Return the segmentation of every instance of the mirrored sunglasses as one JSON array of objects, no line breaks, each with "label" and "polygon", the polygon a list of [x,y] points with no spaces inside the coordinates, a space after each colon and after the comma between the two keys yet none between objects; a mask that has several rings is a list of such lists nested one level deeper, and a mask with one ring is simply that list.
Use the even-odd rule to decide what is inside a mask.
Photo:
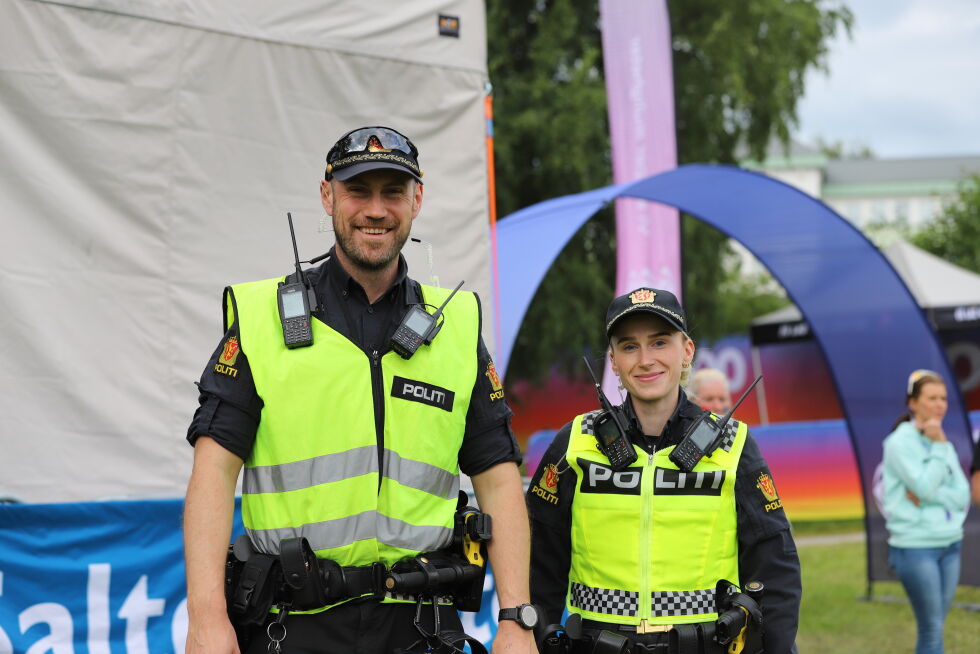
[{"label": "mirrored sunglasses", "polygon": [[405,136],[390,128],[376,126],[357,129],[341,137],[328,154],[327,161],[333,162],[350,154],[368,152],[388,152],[394,150],[408,155],[414,159],[418,157],[418,151],[412,142]]}]

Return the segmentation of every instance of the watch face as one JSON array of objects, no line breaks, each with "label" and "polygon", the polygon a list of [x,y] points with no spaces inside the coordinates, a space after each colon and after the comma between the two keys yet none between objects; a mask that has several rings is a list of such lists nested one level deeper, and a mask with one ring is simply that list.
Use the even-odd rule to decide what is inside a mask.
[{"label": "watch face", "polygon": [[529,604],[519,607],[520,617],[520,621],[529,628],[533,628],[537,624],[538,618],[537,612],[533,606]]}]

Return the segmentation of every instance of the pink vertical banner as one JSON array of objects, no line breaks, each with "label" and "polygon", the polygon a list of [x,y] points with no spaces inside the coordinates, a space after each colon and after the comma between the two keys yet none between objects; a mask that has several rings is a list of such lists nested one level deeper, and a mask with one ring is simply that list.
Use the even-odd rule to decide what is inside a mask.
[{"label": "pink vertical banner", "polygon": [[[674,168],[677,164],[670,27],[666,0],[600,0],[603,54],[606,83],[614,183],[626,183]],[[616,296],[641,286],[670,290],[681,298],[679,214],[675,209],[640,200],[620,199],[616,203],[617,247]],[[615,378],[607,369],[605,388],[610,397],[615,397]]]}]

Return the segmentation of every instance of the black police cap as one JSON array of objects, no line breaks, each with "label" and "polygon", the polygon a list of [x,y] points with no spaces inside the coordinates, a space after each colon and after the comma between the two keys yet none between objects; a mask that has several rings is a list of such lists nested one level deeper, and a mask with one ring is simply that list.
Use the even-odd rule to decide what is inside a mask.
[{"label": "black police cap", "polygon": [[606,314],[606,334],[610,338],[616,323],[624,317],[640,312],[649,313],[661,318],[674,328],[682,332],[687,333],[686,317],[683,309],[674,294],[665,290],[642,287],[614,299],[610,304]]}]

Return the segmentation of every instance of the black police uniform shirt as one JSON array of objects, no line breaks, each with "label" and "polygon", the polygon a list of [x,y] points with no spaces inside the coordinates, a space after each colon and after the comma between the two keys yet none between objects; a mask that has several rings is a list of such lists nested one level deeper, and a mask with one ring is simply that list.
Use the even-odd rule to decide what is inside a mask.
[{"label": "black police uniform shirt", "polygon": [[[420,301],[417,284],[407,276],[407,264],[400,255],[397,279],[392,288],[371,305],[361,287],[332,256],[327,261],[307,273],[316,293],[319,307],[313,316],[346,337],[370,356],[376,351],[380,356],[389,350],[389,340],[410,306]],[[193,445],[199,436],[206,435],[243,460],[248,458],[254,441],[263,403],[256,391],[245,352],[239,353],[233,368],[216,365],[229,338],[238,335],[238,327],[234,323],[224,336],[204,370],[198,386],[200,391],[199,404],[187,432],[187,440]],[[520,451],[510,427],[511,411],[503,397],[490,356],[481,337],[477,346],[478,368],[467,416],[463,441],[459,455],[460,470],[472,476],[503,462],[521,462]],[[384,444],[379,443],[379,457]]]},{"label": "black police uniform shirt", "polygon": [[[737,469],[735,491],[739,553],[739,575],[742,583],[753,580],[761,581],[765,587],[762,605],[766,633],[764,650],[769,654],[784,654],[793,651],[798,622],[801,587],[799,559],[781,503],[768,500],[756,485],[764,474],[772,476],[755,440],[748,434]],[[532,601],[546,609],[549,622],[559,622],[565,603],[571,554],[571,510],[577,479],[576,473],[563,461],[570,437],[571,422],[558,431],[530,482],[527,501],[532,524],[531,587]],[[644,436],[629,400],[621,407],[628,420],[631,441],[649,453],[678,444],[688,427],[703,411],[687,399],[685,392],[679,389],[679,403],[660,437]],[[555,464],[559,473],[557,489],[553,494],[545,491],[541,478],[549,464]],[[676,565],[684,566],[683,552],[676,552]]]}]

